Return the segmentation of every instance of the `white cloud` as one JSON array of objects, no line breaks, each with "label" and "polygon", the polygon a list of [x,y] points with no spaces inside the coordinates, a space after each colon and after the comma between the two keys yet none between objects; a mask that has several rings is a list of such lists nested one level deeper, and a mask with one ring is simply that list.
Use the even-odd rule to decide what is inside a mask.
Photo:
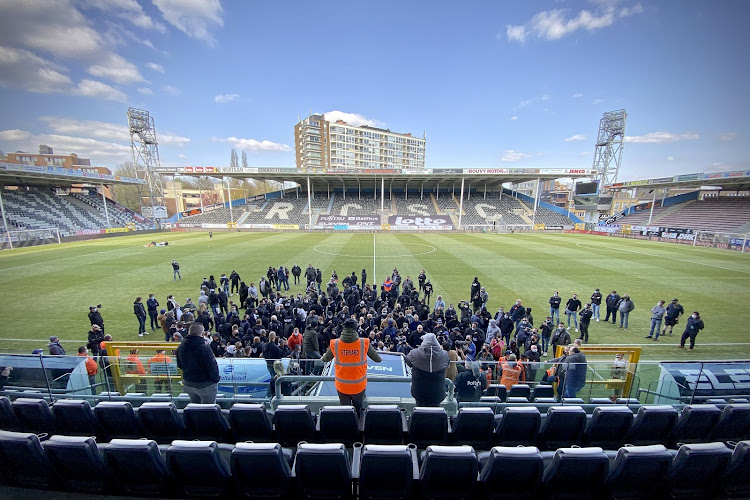
[{"label": "white cloud", "polygon": [[381,127],[385,126],[385,123],[378,120],[368,118],[360,114],[342,112],[342,111],[335,110],[324,113],[325,119],[331,122],[341,120],[353,126],[360,126],[365,125],[375,127]]},{"label": "white cloud", "polygon": [[39,144],[46,144],[53,148],[57,153],[64,154],[76,153],[81,157],[90,158],[93,165],[110,165],[120,162],[131,160],[131,151],[128,145],[94,139],[55,134],[33,134],[27,131],[15,130],[0,131],[0,142],[9,145],[8,149],[16,150],[35,151]]},{"label": "white cloud", "polygon": [[583,10],[579,11],[576,15],[570,17],[568,9],[557,9],[539,12],[525,25],[506,25],[506,35],[508,40],[523,43],[530,36],[548,40],[557,40],[578,30],[593,31],[611,26],[616,20],[644,12],[643,7],[639,4],[617,10],[616,6],[617,0],[604,2],[595,11]]},{"label": "white cloud", "polygon": [[564,139],[565,142],[582,141],[586,140],[586,136],[583,134],[577,134]]},{"label": "white cloud", "polygon": [[677,142],[682,141],[694,141],[700,139],[700,135],[693,132],[689,132],[681,134],[678,134],[666,132],[653,132],[638,136],[625,136],[625,142],[631,143],[660,144]]},{"label": "white cloud", "polygon": [[127,97],[125,93],[109,85],[102,82],[88,79],[83,79],[75,89],[74,94],[82,96],[93,97],[108,100],[113,100],[123,102],[125,102]]},{"label": "white cloud", "polygon": [[234,137],[230,137],[226,138],[211,138],[215,142],[226,142],[232,144],[235,148],[246,151],[257,152],[287,152],[292,150],[290,146],[284,144],[276,143],[266,140],[260,141],[253,139],[246,139]]},{"label": "white cloud", "polygon": [[235,100],[239,97],[239,94],[234,93],[232,94],[221,94],[217,95],[214,97],[215,103],[227,103],[231,102]]},{"label": "white cloud", "polygon": [[108,79],[117,83],[124,84],[140,83],[145,81],[134,64],[130,63],[120,56],[115,54],[110,54],[105,61],[100,64],[94,65],[88,68],[88,73],[96,77]]},{"label": "white cloud", "polygon": [[17,129],[8,130],[0,131],[0,141],[9,142],[19,142],[27,140],[33,135],[29,132]]},{"label": "white cloud", "polygon": [[181,94],[181,90],[178,88],[174,86],[170,85],[166,85],[162,87],[162,90],[167,94],[171,95],[176,96]]},{"label": "white cloud", "polygon": [[215,40],[210,32],[211,28],[224,26],[222,16],[223,11],[219,0],[154,0],[154,4],[161,12],[166,21],[190,37],[203,41],[211,45],[215,45]]},{"label": "white cloud", "polygon": [[138,92],[145,95],[152,95],[153,93],[153,91],[149,88],[143,87],[137,89]]},{"label": "white cloud", "polygon": [[670,156],[665,159],[668,161],[674,161],[674,157],[672,156]]},{"label": "white cloud", "polygon": [[163,74],[165,71],[162,65],[157,64],[157,63],[150,62],[145,64],[146,67],[151,70],[156,71]]},{"label": "white cloud", "polygon": [[501,159],[502,162],[514,162],[531,157],[533,155],[513,150],[505,150],[504,154]]},{"label": "white cloud", "polygon": [[583,97],[584,94],[579,92],[574,94],[571,97],[575,99]]},{"label": "white cloud", "polygon": [[181,153],[178,153],[178,158],[183,159],[188,159],[189,157]]},{"label": "white cloud", "polygon": [[[87,120],[79,120],[65,117],[46,116],[39,118],[48,125],[51,130],[60,134],[73,135],[118,141],[125,143],[129,143],[130,139],[129,131],[127,125],[125,124]],[[158,131],[156,137],[159,145],[172,146],[183,146],[190,143],[191,139],[166,131]]]},{"label": "white cloud", "polygon": [[719,140],[722,142],[727,142],[734,141],[737,137],[737,133],[731,132],[727,132],[729,133],[724,133],[719,136]]},{"label": "white cloud", "polygon": [[511,117],[511,121],[512,120],[514,121],[518,119],[518,116],[515,116],[515,115]]},{"label": "white cloud", "polygon": [[37,93],[69,93],[73,83],[67,75],[63,74],[67,69],[46,59],[37,56],[26,50],[0,46],[0,86],[10,88],[18,88]]},{"label": "white cloud", "polygon": [[577,155],[582,157],[591,155],[591,152],[589,151],[585,151],[587,152],[582,152]]},{"label": "white cloud", "polygon": [[165,131],[161,132],[157,132],[157,140],[160,145],[169,146],[185,146],[191,142],[191,138],[184,137]]},{"label": "white cloud", "polygon": [[138,27],[145,30],[155,30],[165,34],[166,28],[162,23],[156,22],[146,14],[136,0],[85,0],[82,5],[89,7],[96,8],[103,11],[115,13],[118,18],[126,20]]},{"label": "white cloud", "polygon": [[594,105],[600,104],[605,102],[606,101],[602,98],[595,98],[592,102],[593,106]]}]

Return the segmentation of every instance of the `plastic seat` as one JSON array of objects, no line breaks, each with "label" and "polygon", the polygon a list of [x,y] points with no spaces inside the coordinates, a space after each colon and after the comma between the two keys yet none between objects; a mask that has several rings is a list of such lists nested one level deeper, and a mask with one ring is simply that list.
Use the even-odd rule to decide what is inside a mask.
[{"label": "plastic seat", "polygon": [[538,385],[533,388],[531,399],[535,401],[539,398],[554,398],[554,390],[553,386],[549,385]]},{"label": "plastic seat", "polygon": [[374,445],[368,444],[362,448],[357,476],[359,480],[359,500],[387,499],[406,500],[413,498],[416,484],[419,479],[419,467],[415,448],[403,445]]},{"label": "plastic seat", "polygon": [[579,445],[582,441],[587,419],[584,409],[580,406],[554,406],[549,408],[547,415],[541,425],[539,433],[538,441],[540,448],[554,450],[558,448],[563,448],[575,445]]},{"label": "plastic seat", "polygon": [[508,397],[520,397],[524,398],[529,399],[531,395],[531,390],[529,385],[525,384],[513,384],[508,394]]},{"label": "plastic seat", "polygon": [[492,409],[478,407],[476,408],[460,408],[453,425],[452,434],[452,441],[458,444],[464,444],[472,446],[476,449],[488,450],[492,447],[494,435],[495,421],[495,416]]},{"label": "plastic seat", "polygon": [[449,422],[447,413],[444,408],[422,407],[415,407],[409,420],[408,435],[409,442],[421,447],[425,447],[431,444],[448,444]]},{"label": "plastic seat", "polygon": [[539,397],[532,401],[537,405],[542,404],[557,405],[558,401],[553,397]]},{"label": "plastic seat", "polygon": [[498,384],[490,384],[487,388],[485,392],[485,396],[494,396],[500,398],[500,402],[504,402],[507,397],[507,389],[504,385]]},{"label": "plastic seat", "polygon": [[750,498],[750,441],[740,441],[736,446],[729,463],[724,473],[721,483],[721,491],[729,498]]},{"label": "plastic seat", "polygon": [[319,434],[320,441],[326,443],[342,443],[347,446],[351,446],[356,442],[361,441],[360,422],[359,416],[355,408],[351,406],[323,406],[318,414],[317,427]]},{"label": "plastic seat", "polygon": [[668,438],[678,418],[678,412],[674,407],[667,405],[655,405],[651,406],[642,406],[635,417],[630,430],[625,440],[629,443],[635,445],[664,444],[668,444]]},{"label": "plastic seat", "polygon": [[136,439],[113,439],[104,448],[104,456],[108,465],[117,479],[124,493],[133,496],[171,496],[171,477],[165,460],[160,451],[156,442],[152,440]]},{"label": "plastic seat", "polygon": [[599,498],[609,469],[609,460],[601,448],[595,447],[587,448],[561,448],[557,450],[551,462],[544,472],[542,478],[542,485],[547,496],[551,498]]},{"label": "plastic seat", "polygon": [[273,439],[273,429],[271,419],[263,404],[254,404],[236,403],[229,409],[229,421],[236,441],[271,442]]},{"label": "plastic seat", "polygon": [[138,408],[138,413],[146,433],[146,437],[156,440],[159,444],[169,443],[174,440],[184,437],[186,429],[182,415],[178,411],[173,403],[169,402],[148,402],[143,404]]},{"label": "plastic seat", "polygon": [[345,499],[352,498],[352,470],[349,457],[343,444],[321,444],[301,443],[298,447],[292,471],[293,475],[296,479],[297,487],[300,498],[332,498]]},{"label": "plastic seat", "polygon": [[630,428],[634,417],[632,412],[627,406],[611,405],[612,406],[595,407],[590,419],[587,424],[584,434],[585,441],[588,446],[597,446],[606,449],[617,449],[624,444],[626,435]]},{"label": "plastic seat", "polygon": [[94,414],[103,430],[104,434],[110,439],[116,438],[129,439],[137,439],[143,437],[144,433],[143,429],[130,402],[120,401],[104,401],[98,403],[94,408]]},{"label": "plastic seat", "polygon": [[43,444],[50,462],[60,477],[66,490],[81,493],[107,493],[110,489],[114,479],[110,470],[96,444],[94,438],[81,436],[67,436],[57,435],[52,437]]},{"label": "plastic seat", "polygon": [[3,396],[4,397],[0,397],[0,429],[8,431],[18,431],[22,428],[17,418],[12,405],[8,398]]},{"label": "plastic seat", "polygon": [[630,405],[639,405],[640,401],[636,398],[625,398],[619,397],[621,398],[616,398],[615,403],[615,404]]},{"label": "plastic seat", "polygon": [[591,398],[590,400],[590,404],[599,405],[611,405],[615,403],[609,398]]},{"label": "plastic seat", "polygon": [[666,477],[671,489],[671,498],[710,498],[716,490],[717,485],[728,465],[733,452],[724,443],[716,442],[714,443],[699,443],[682,445],[673,460],[672,466]]},{"label": "plastic seat", "polygon": [[283,405],[278,407],[273,418],[273,421],[276,432],[276,437],[282,446],[289,446],[296,447],[299,442],[304,441],[315,441],[315,420],[307,405]]},{"label": "plastic seat", "polygon": [[649,446],[636,446],[620,448],[611,466],[611,470],[605,484],[608,492],[612,498],[643,499],[660,498],[664,495],[667,485],[664,478],[669,470],[672,462],[672,456],[663,445],[651,445]]},{"label": "plastic seat", "polygon": [[542,456],[537,447],[494,447],[489,453],[487,460],[484,464],[479,475],[479,498],[490,499],[532,499],[536,497],[538,487],[544,468]]},{"label": "plastic seat", "polygon": [[706,442],[707,429],[713,429],[721,416],[722,412],[718,407],[712,404],[699,404],[697,405],[686,405],[683,409],[672,432],[671,439],[671,443],[687,443]]},{"label": "plastic seat", "polygon": [[183,417],[188,434],[192,439],[225,442],[229,442],[231,439],[230,424],[218,404],[207,404],[189,403],[185,408],[183,412]]},{"label": "plastic seat", "polygon": [[231,475],[230,466],[221,455],[217,443],[212,441],[193,441],[175,440],[167,450],[166,461],[169,469],[173,476],[178,494],[194,497],[221,496],[229,494],[231,483]]},{"label": "plastic seat", "polygon": [[230,459],[231,472],[237,494],[252,498],[276,498],[281,499],[288,498],[291,494],[293,486],[291,482],[292,475],[290,467],[280,445],[276,443],[237,443],[232,451]]},{"label": "plastic seat", "polygon": [[365,443],[372,444],[403,444],[403,438],[408,429],[405,414],[397,405],[371,405],[366,408],[363,415],[363,422],[362,424]]},{"label": "plastic seat", "polygon": [[28,433],[5,431],[0,431],[0,456],[2,460],[4,474],[13,484],[24,487],[46,489],[56,484],[56,474],[37,435],[32,433]]},{"label": "plastic seat", "polygon": [[731,403],[725,406],[719,419],[715,426],[710,432],[709,439],[716,441],[740,441],[750,437],[750,404],[735,404]]},{"label": "plastic seat", "polygon": [[541,416],[539,410],[535,407],[518,407],[516,408],[505,408],[497,426],[495,439],[497,443],[506,446],[532,446],[536,444],[538,433],[541,423]]},{"label": "plastic seat", "polygon": [[426,450],[420,471],[420,478],[422,498],[437,499],[472,499],[476,485],[478,470],[478,461],[473,447],[461,445],[462,446],[429,446]]},{"label": "plastic seat", "polygon": [[59,432],[66,435],[87,436],[95,436],[102,437],[103,431],[88,401],[84,400],[58,400],[52,405],[52,409],[57,421],[57,427]]},{"label": "plastic seat", "polygon": [[585,402],[583,398],[574,397],[572,398],[562,398],[561,400],[561,404],[570,405],[581,405],[585,404]]},{"label": "plastic seat", "polygon": [[523,404],[529,404],[529,400],[525,397],[519,397],[521,396],[513,397],[509,396],[506,400],[506,403]]},{"label": "plastic seat", "polygon": [[12,404],[14,412],[23,430],[39,434],[44,433],[51,435],[56,432],[57,425],[55,417],[45,399],[29,398],[17,398]]}]

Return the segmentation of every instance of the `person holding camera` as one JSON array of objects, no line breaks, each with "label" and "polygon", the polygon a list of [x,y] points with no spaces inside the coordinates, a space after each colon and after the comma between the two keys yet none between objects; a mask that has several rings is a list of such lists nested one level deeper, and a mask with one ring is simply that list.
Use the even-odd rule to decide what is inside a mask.
[{"label": "person holding camera", "polygon": [[99,304],[96,306],[90,306],[88,316],[91,325],[98,325],[103,333],[104,331],[103,319],[99,311],[102,306]]},{"label": "person holding camera", "polygon": [[455,382],[455,391],[456,397],[459,402],[474,402],[479,401],[483,392],[487,386],[487,378],[481,374],[479,363],[467,360],[465,364],[466,370],[457,375]]}]

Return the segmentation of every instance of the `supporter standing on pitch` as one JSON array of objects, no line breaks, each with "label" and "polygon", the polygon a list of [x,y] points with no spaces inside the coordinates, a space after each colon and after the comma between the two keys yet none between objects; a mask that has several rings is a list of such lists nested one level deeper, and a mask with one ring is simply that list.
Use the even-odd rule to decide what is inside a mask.
[{"label": "supporter standing on pitch", "polygon": [[677,298],[673,298],[670,305],[666,307],[665,320],[662,335],[665,335],[667,331],[667,327],[669,327],[669,335],[672,336],[673,327],[677,324],[684,313],[684,309],[679,303]]},{"label": "supporter standing on pitch", "polygon": [[173,281],[176,281],[178,276],[181,282],[180,266],[176,259],[173,259],[172,263],[173,273]]},{"label": "supporter standing on pitch", "polygon": [[591,304],[587,304],[579,313],[580,317],[580,335],[579,339],[583,341],[584,343],[588,343],[589,334],[588,330],[593,314],[591,307]]},{"label": "supporter standing on pitch", "polygon": [[100,304],[96,306],[91,306],[89,309],[88,317],[92,326],[97,325],[101,330],[103,334],[104,332],[103,318],[98,310],[102,305]]},{"label": "supporter standing on pitch", "polygon": [[688,338],[690,339],[690,345],[689,350],[691,351],[694,349],[696,337],[700,330],[704,329],[704,324],[698,311],[694,311],[690,317],[688,318],[685,330],[682,335],[679,347],[684,348],[685,343]]},{"label": "supporter standing on pitch", "polygon": [[635,308],[634,302],[630,298],[626,292],[623,296],[619,303],[617,308],[620,314],[620,323],[619,327],[627,331],[628,327],[628,321],[630,312]]},{"label": "supporter standing on pitch", "polygon": [[605,322],[609,320],[611,313],[612,319],[612,324],[616,323],[617,310],[617,306],[621,298],[614,289],[607,297],[606,300],[607,313],[605,318]]},{"label": "supporter standing on pitch", "polygon": [[[658,340],[659,335],[663,318],[666,312],[664,305],[664,300],[659,300],[657,304],[651,310],[652,317],[651,320],[651,326],[649,334],[644,338],[654,338],[654,341]],[[654,336],[654,331],[655,333],[655,339]]]},{"label": "supporter standing on pitch", "polygon": [[142,302],[142,297],[137,297],[133,304],[135,314],[139,324],[138,334],[140,338],[145,334],[147,334],[145,328],[145,323],[147,315],[145,308]]},{"label": "supporter standing on pitch", "polygon": [[577,315],[582,306],[581,301],[577,298],[577,294],[574,294],[572,298],[567,301],[565,313],[567,317],[567,327],[570,328],[570,321],[572,316],[575,326],[575,331],[578,332],[578,322]]},{"label": "supporter standing on pitch", "polygon": [[561,304],[561,298],[556,290],[553,295],[549,300],[550,308],[550,318],[555,322],[559,322],[559,308]]},{"label": "supporter standing on pitch", "polygon": [[602,295],[597,287],[591,297],[591,301],[593,317],[598,323],[600,320],[600,307],[602,300]]},{"label": "supporter standing on pitch", "polygon": [[159,324],[157,320],[158,312],[158,308],[159,304],[153,293],[149,294],[149,298],[147,301],[147,309],[150,319],[150,326],[153,332],[158,324]]}]

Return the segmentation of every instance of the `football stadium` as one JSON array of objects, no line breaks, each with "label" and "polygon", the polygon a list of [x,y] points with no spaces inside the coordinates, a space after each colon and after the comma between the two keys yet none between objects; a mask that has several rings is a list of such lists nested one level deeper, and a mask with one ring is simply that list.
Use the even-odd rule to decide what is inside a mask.
[{"label": "football stadium", "polygon": [[[537,155],[506,148],[498,168],[471,159],[436,159],[427,152],[464,139],[457,124],[448,136],[436,123],[437,137],[392,131],[384,122],[338,111],[292,117],[294,145],[224,136],[222,120],[170,111],[186,123],[200,122],[211,135],[199,148],[231,143],[230,163],[193,161],[185,154],[160,155],[159,147],[183,147],[191,140],[159,129],[143,102],[154,96],[177,99],[183,91],[172,85],[155,86],[168,71],[155,61],[141,64],[158,75],[148,80],[116,52],[99,54],[83,42],[63,50],[6,30],[20,49],[1,47],[0,67],[26,61],[0,80],[0,93],[9,92],[34,64],[42,66],[23,92],[114,101],[123,124],[90,120],[40,116],[55,133],[34,135],[20,129],[0,130],[0,145],[16,150],[0,154],[0,283],[4,305],[0,333],[0,492],[2,498],[55,498],[500,499],[583,499],[750,498],[750,345],[747,304],[750,294],[750,172],[745,161],[707,163],[701,149],[719,150],[739,137],[717,129],[715,144],[684,149],[706,165],[701,173],[670,156],[655,168],[629,161],[625,145],[697,143],[698,132],[626,134],[626,109],[602,112],[591,157],[558,155],[552,165]],[[46,22],[66,8],[79,38],[106,20],[92,43],[112,48],[137,43],[165,58],[169,54],[112,21],[117,19],[153,33],[181,33],[212,51],[222,38],[222,2],[136,2],[48,4]],[[638,20],[646,7],[611,0],[571,17],[568,8],[541,12],[493,38],[525,46]],[[113,80],[118,88],[88,78],[75,85],[62,61],[82,53],[88,77]],[[294,166],[255,166],[245,152],[287,153]],[[513,106],[508,122],[554,99],[546,93]],[[214,96],[214,105],[261,104],[236,92]],[[37,15],[18,5],[0,7],[0,17],[28,20]],[[91,137],[72,141],[65,134],[88,127]],[[75,146],[93,158],[55,153]],[[49,62],[31,51],[44,49],[57,57]],[[38,154],[22,151],[30,140],[40,144]],[[138,99],[118,89],[137,84]],[[545,107],[537,138],[552,114]],[[559,142],[589,140],[579,133]]]}]

